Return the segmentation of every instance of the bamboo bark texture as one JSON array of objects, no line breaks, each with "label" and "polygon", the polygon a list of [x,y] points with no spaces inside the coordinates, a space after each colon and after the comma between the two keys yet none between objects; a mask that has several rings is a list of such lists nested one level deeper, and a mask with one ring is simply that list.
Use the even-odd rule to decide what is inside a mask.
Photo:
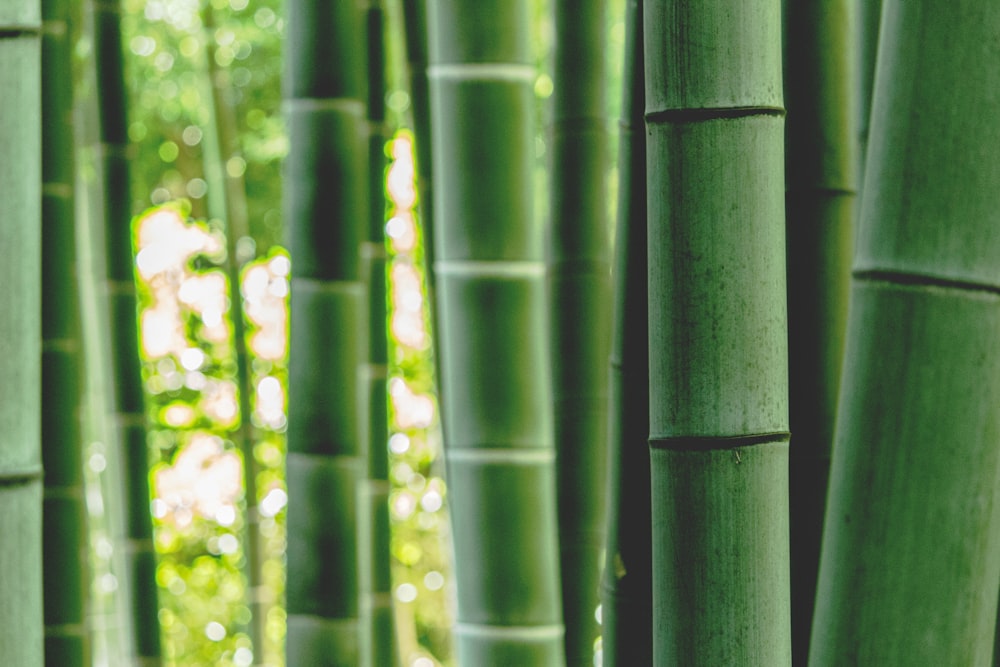
[{"label": "bamboo bark texture", "polygon": [[317,0],[294,0],[288,4],[285,106],[290,146],[285,165],[285,229],[292,265],[288,395],[287,476],[288,494],[287,599],[288,621],[286,652],[288,667],[355,667],[359,659],[357,531],[358,484],[362,471],[359,446],[363,438],[361,369],[364,337],[367,332],[359,248],[368,222],[365,29],[361,5],[349,2],[328,3]]},{"label": "bamboo bark texture", "polygon": [[6,155],[0,162],[0,195],[4,208],[0,221],[5,257],[0,264],[0,374],[4,379],[0,386],[0,536],[0,654],[0,664],[40,667],[44,664],[43,649],[41,404],[41,382],[41,153],[41,11],[40,2],[0,1],[0,90],[4,91],[3,113],[0,119],[0,143]]},{"label": "bamboo bark texture", "polygon": [[385,19],[383,0],[370,0],[365,10],[368,63],[368,89],[367,106],[369,179],[367,185],[369,200],[365,239],[362,246],[362,273],[365,285],[367,308],[367,361],[364,373],[367,419],[363,456],[365,479],[359,490],[359,565],[361,635],[360,658],[362,667],[396,667],[399,663],[392,602],[389,497],[390,490],[388,448],[389,425],[387,385],[388,351],[387,306],[387,250],[385,241],[387,145],[389,139],[385,116],[385,98],[386,94]]},{"label": "bamboo bark texture", "polygon": [[43,509],[45,664],[52,667],[83,667],[90,664],[85,608],[86,591],[89,587],[86,564],[87,534],[83,484],[83,440],[81,416],[82,356],[75,240],[74,157],[71,3],[61,0],[47,0],[43,5],[42,63],[46,75],[42,80],[42,224],[44,244],[42,259],[42,376],[41,411],[42,461],[45,472]]},{"label": "bamboo bark texture", "polygon": [[789,483],[790,489],[791,578],[793,663],[806,665],[815,588],[848,308],[857,171],[856,145],[852,115],[855,111],[852,61],[853,3],[848,0],[785,0],[784,35],[784,99],[788,110],[785,140],[788,297],[789,398],[791,434]]},{"label": "bamboo bark texture", "polygon": [[613,278],[614,300],[610,372],[608,522],[602,589],[602,658],[604,667],[628,667],[634,665],[652,665],[652,599],[650,457],[647,443],[649,431],[648,306],[646,220],[646,169],[642,19],[642,1],[630,0],[626,6],[626,33],[619,149],[619,192]]},{"label": "bamboo bark texture", "polygon": [[857,240],[846,351],[810,655],[810,665],[879,664],[982,665],[991,661],[1000,561],[1000,513],[996,504],[1000,478],[1000,350],[995,346],[1000,329],[1000,237],[996,232],[1000,174],[994,151],[1000,143],[1000,69],[985,64],[1000,61],[995,29],[1000,21],[1000,4],[968,1],[949,4],[889,1],[884,5],[860,226]]},{"label": "bamboo bark texture", "polygon": [[609,325],[610,321],[610,247],[607,199],[608,135],[605,87],[605,0],[556,0],[552,6],[555,27],[551,143],[551,218],[547,248],[549,301],[552,314],[550,334],[560,560],[567,665],[592,667],[595,641],[600,632],[595,613],[598,605],[605,515],[604,491],[607,450]]},{"label": "bamboo bark texture", "polygon": [[648,193],[650,360],[650,440],[652,500],[654,665],[786,665],[790,664],[789,606],[787,353],[784,230],[780,4],[776,1],[734,5],[720,0],[645,2],[644,12]]},{"label": "bamboo bark texture", "polygon": [[541,227],[533,218],[532,178],[534,157],[533,84],[536,76],[529,41],[529,4],[524,0],[434,0],[428,3],[435,226],[435,263],[442,406],[458,601],[455,634],[459,665],[564,665],[561,615],[548,352],[547,347],[545,273]]},{"label": "bamboo bark texture", "polygon": [[122,11],[120,0],[95,0],[93,4],[96,77],[96,96],[99,108],[99,131],[101,150],[106,253],[106,287],[111,321],[107,324],[110,330],[114,392],[112,403],[124,460],[124,483],[127,499],[126,522],[128,587],[133,615],[135,661],[144,666],[160,665],[159,606],[155,576],[156,556],[152,538],[152,523],[150,513],[149,466],[138,332],[132,225],[133,208],[129,161],[131,152],[127,131],[127,93],[124,79],[123,48],[120,20]]}]

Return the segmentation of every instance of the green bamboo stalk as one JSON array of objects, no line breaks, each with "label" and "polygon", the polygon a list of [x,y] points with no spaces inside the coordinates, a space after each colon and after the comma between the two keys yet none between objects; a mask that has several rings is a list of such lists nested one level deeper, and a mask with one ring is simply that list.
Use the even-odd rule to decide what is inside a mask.
[{"label": "green bamboo stalk", "polygon": [[856,15],[858,57],[856,61],[857,72],[856,76],[857,92],[855,100],[857,105],[857,126],[859,177],[863,176],[869,135],[871,106],[874,83],[882,5],[882,0],[862,0]]},{"label": "green bamboo stalk", "polygon": [[458,603],[455,633],[459,665],[564,665],[556,528],[551,410],[549,386],[542,228],[533,220],[532,165],[534,160],[533,85],[536,76],[529,40],[529,2],[504,0],[438,0],[429,4],[430,80],[432,123],[437,296],[445,449],[454,544]]},{"label": "green bamboo stalk", "polygon": [[1000,237],[996,235],[995,213],[1000,203],[1000,172],[992,151],[1000,142],[1000,69],[980,65],[1000,58],[994,27],[1000,22],[1000,4],[968,1],[949,4],[889,1],[884,8],[860,226],[857,239],[846,352],[810,656],[810,665],[877,664],[979,665],[991,660],[1000,568],[1000,514],[997,510],[1000,424],[1000,350],[995,346],[1000,327]]},{"label": "green bamboo stalk", "polygon": [[605,24],[606,2],[557,0],[552,6],[555,29],[551,142],[551,221],[547,249],[549,299],[553,313],[550,332],[559,537],[566,661],[568,665],[592,667],[594,660],[594,642],[600,632],[595,613],[598,604],[605,517],[604,495],[608,429],[608,359],[610,340],[610,248],[607,199],[608,138],[605,81]]},{"label": "green bamboo stalk", "polygon": [[[403,12],[411,113],[413,127],[417,181],[419,217],[423,239],[423,249],[426,266],[430,269],[433,265],[435,244],[434,235],[433,193],[433,179],[431,153],[431,126],[429,86],[427,73],[428,51],[427,0],[401,0]],[[433,297],[435,276],[432,270],[427,270],[425,275],[430,306],[433,314],[436,302]]]},{"label": "green bamboo stalk", "polygon": [[73,89],[71,25],[71,4],[63,0],[46,0],[43,4],[42,62],[46,75],[42,80],[42,223],[44,246],[42,257],[42,366],[41,407],[42,464],[44,469],[43,538],[45,661],[51,667],[82,667],[90,663],[88,634],[85,618],[85,601],[88,582],[86,563],[87,537],[83,484],[81,401],[82,381],[81,335],[75,251]]},{"label": "green bamboo stalk", "polygon": [[288,494],[287,664],[291,666],[358,665],[359,654],[357,546],[357,494],[362,465],[359,454],[363,435],[360,371],[366,329],[359,249],[369,217],[365,85],[366,58],[364,21],[360,5],[296,0],[288,8],[285,105],[290,145],[285,174],[285,226],[293,266],[288,393],[289,399],[287,474]]},{"label": "green bamboo stalk", "polygon": [[4,207],[0,228],[5,256],[0,268],[0,373],[0,463],[0,564],[0,664],[36,667],[43,665],[42,502],[41,420],[41,222],[41,137],[40,2],[0,2],[0,90],[4,90],[3,113],[0,122],[0,143],[6,155],[0,162],[0,198]]},{"label": "green bamboo stalk", "polygon": [[788,665],[790,661],[789,598],[787,376],[783,198],[780,4],[776,1],[735,6],[722,0],[696,2],[657,0],[644,6],[648,190],[650,365],[650,433],[652,498],[654,665]]},{"label": "green bamboo stalk", "polygon": [[127,134],[127,97],[124,74],[120,0],[93,0],[96,73],[95,94],[99,108],[99,131],[101,148],[106,254],[106,288],[111,320],[108,324],[112,348],[113,408],[125,460],[123,465],[127,500],[126,539],[128,589],[135,633],[135,663],[151,667],[160,664],[160,637],[157,588],[155,577],[156,561],[150,512],[149,467],[143,392],[139,351],[133,241],[131,223],[134,206],[132,201],[129,163],[131,151]]},{"label": "green bamboo stalk", "polygon": [[852,64],[853,3],[849,0],[786,0],[784,23],[784,96],[788,110],[785,147],[788,297],[789,402],[792,439],[789,456],[793,664],[806,665],[818,566],[821,536],[847,316],[856,190],[856,145],[852,117],[855,110]]},{"label": "green bamboo stalk", "polygon": [[644,80],[641,0],[631,0],[626,7],[626,30],[618,166],[619,179],[616,240],[613,272],[614,304],[610,373],[609,434],[609,487],[606,553],[602,586],[602,654],[604,667],[627,667],[635,665],[652,665],[652,597],[650,459],[647,441],[649,432],[648,311],[646,213],[646,156],[644,112]]},{"label": "green bamboo stalk", "polygon": [[359,506],[359,566],[361,637],[360,664],[366,667],[395,667],[399,662],[392,598],[389,499],[390,490],[388,450],[387,444],[389,435],[387,381],[388,371],[387,290],[386,270],[388,256],[385,242],[387,145],[389,139],[385,116],[386,72],[384,35],[385,23],[383,0],[370,0],[366,10],[366,27],[368,62],[368,84],[367,113],[368,117],[369,215],[365,240],[362,246],[362,274],[365,284],[368,315],[366,381],[367,438],[363,441],[366,478],[360,487]]},{"label": "green bamboo stalk", "polygon": [[[237,432],[232,435],[242,457],[245,512],[245,530],[243,547],[251,622],[247,628],[254,658],[254,665],[265,664],[266,617],[269,606],[268,592],[263,577],[263,542],[260,532],[260,519],[256,478],[258,471],[254,454],[255,432],[252,420],[253,408],[251,398],[253,391],[250,356],[246,340],[246,328],[242,292],[242,271],[247,261],[254,258],[240,255],[240,240],[251,237],[245,183],[242,173],[223,168],[217,171],[224,174],[223,189],[209,194],[217,199],[226,231],[226,256],[225,269],[230,287],[230,317],[232,321],[240,419]],[[242,156],[236,122],[236,112],[230,99],[229,73],[219,67],[216,60],[217,45],[214,39],[214,11],[209,3],[202,12],[207,44],[207,66],[211,87],[213,133],[217,146],[213,152],[221,165]]]}]

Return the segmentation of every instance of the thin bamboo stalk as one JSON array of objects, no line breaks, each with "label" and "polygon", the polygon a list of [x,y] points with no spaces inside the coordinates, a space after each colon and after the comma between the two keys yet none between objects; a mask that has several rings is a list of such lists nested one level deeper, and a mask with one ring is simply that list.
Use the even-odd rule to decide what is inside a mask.
[{"label": "thin bamboo stalk", "polygon": [[536,74],[529,42],[529,4],[523,0],[436,0],[428,5],[435,221],[435,262],[442,406],[458,601],[455,634],[459,665],[564,665],[556,527],[553,451],[541,227],[533,220],[532,167],[534,159],[533,86]]},{"label": "thin bamboo stalk", "polygon": [[364,374],[367,416],[367,426],[362,457],[366,464],[366,478],[360,487],[359,508],[359,568],[361,635],[360,659],[364,667],[393,667],[399,664],[398,648],[393,611],[390,542],[388,439],[389,435],[387,382],[388,352],[386,267],[388,258],[385,239],[387,144],[389,139],[385,116],[386,65],[384,37],[385,19],[382,0],[370,0],[366,10],[366,28],[368,59],[368,94],[367,101],[369,181],[369,218],[362,250],[362,274],[365,284],[368,315],[366,370]]},{"label": "thin bamboo stalk", "polygon": [[619,192],[613,277],[614,301],[610,373],[609,446],[609,506],[604,574],[602,580],[602,654],[604,667],[623,667],[652,664],[652,594],[650,460],[647,442],[649,432],[648,313],[646,213],[646,163],[644,109],[644,80],[641,0],[631,0],[626,7],[626,32],[619,147]]},{"label": "thin bamboo stalk", "polygon": [[1000,4],[966,1],[945,6],[932,2],[890,2],[884,5],[860,226],[858,230],[846,351],[810,655],[810,665],[875,664],[987,664],[991,659],[1000,567],[1000,512],[996,506],[1000,477],[1000,415],[995,408],[1000,397],[1000,271],[1000,245],[995,223],[1000,197],[994,147],[1000,144],[1000,69],[981,65],[1000,59],[995,27],[1000,21]]},{"label": "thin bamboo stalk", "polygon": [[784,27],[784,96],[788,112],[786,127],[786,186],[790,427],[793,434],[790,450],[790,503],[793,664],[806,665],[821,537],[847,317],[857,172],[856,143],[852,117],[855,110],[851,47],[854,24],[853,3],[848,0],[786,0]]},{"label": "thin bamboo stalk", "polygon": [[[258,471],[254,454],[255,432],[252,419],[253,409],[251,398],[253,391],[250,355],[246,340],[246,328],[242,292],[242,270],[246,262],[254,258],[241,256],[239,241],[250,237],[246,187],[242,173],[222,168],[224,178],[222,191],[209,194],[221,200],[220,208],[225,226],[226,250],[225,270],[230,287],[230,319],[232,323],[240,420],[233,438],[242,457],[245,512],[245,528],[243,547],[251,622],[247,627],[256,666],[265,664],[266,619],[270,601],[263,577],[263,542],[260,532],[260,519],[256,478]],[[217,50],[214,38],[214,11],[209,4],[202,13],[208,43],[207,66],[211,87],[212,113],[217,147],[215,151],[221,165],[241,156],[240,144],[227,72],[220,68],[215,57]]]},{"label": "thin bamboo stalk", "polygon": [[598,603],[605,516],[604,496],[607,449],[608,387],[607,363],[610,341],[610,246],[607,210],[608,135],[605,72],[605,0],[585,2],[558,0],[552,4],[555,32],[551,143],[551,219],[547,249],[547,279],[551,307],[550,354],[552,361],[554,434],[557,456],[556,468],[561,582],[567,665],[592,666],[594,659],[594,642],[600,632],[595,613]]},{"label": "thin bamboo stalk", "polygon": [[42,514],[41,412],[40,408],[41,384],[41,134],[40,5],[39,1],[0,3],[0,90],[4,90],[3,113],[0,122],[0,143],[6,154],[0,162],[0,198],[4,207],[0,222],[5,258],[0,264],[0,313],[0,377],[0,456],[0,564],[0,664],[39,667],[43,664]]},{"label": "thin bamboo stalk", "polygon": [[648,190],[650,362],[650,432],[652,500],[654,665],[790,664],[788,501],[787,343],[785,293],[780,36],[780,2],[737,5],[719,0],[696,2],[646,1],[644,14]]},{"label": "thin bamboo stalk", "polygon": [[285,174],[285,229],[292,261],[287,476],[288,494],[287,662],[289,666],[356,666],[359,659],[357,529],[358,482],[362,471],[361,456],[363,400],[360,373],[366,328],[359,248],[368,219],[366,113],[364,23],[361,8],[355,4],[297,0],[288,5],[285,105],[290,145]]},{"label": "thin bamboo stalk", "polygon": [[52,667],[81,667],[90,663],[85,604],[88,582],[86,562],[87,538],[83,485],[81,401],[82,381],[82,356],[75,240],[73,93],[71,24],[71,3],[60,0],[43,2],[42,64],[46,75],[42,80],[42,224],[44,244],[42,259],[42,461],[44,470],[43,545],[45,644],[45,662]]},{"label": "thin bamboo stalk", "polygon": [[873,94],[882,6],[882,0],[862,0],[856,15],[857,35],[857,73],[856,77],[857,91],[856,95],[859,178],[863,176],[869,135],[872,94]]}]

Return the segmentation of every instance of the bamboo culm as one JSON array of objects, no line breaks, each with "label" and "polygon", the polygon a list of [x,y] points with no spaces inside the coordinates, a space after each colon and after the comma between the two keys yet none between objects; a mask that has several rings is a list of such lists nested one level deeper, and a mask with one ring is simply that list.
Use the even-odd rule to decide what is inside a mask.
[{"label": "bamboo culm", "polygon": [[789,599],[787,361],[780,38],[780,4],[777,0],[736,6],[719,0],[692,3],[674,0],[647,1],[644,6],[649,264],[650,431],[652,514],[654,664],[697,666],[744,664],[779,666],[790,664]]},{"label": "bamboo culm", "polygon": [[555,38],[553,78],[552,121],[549,139],[551,147],[551,221],[547,246],[549,303],[552,309],[550,337],[559,536],[566,660],[568,665],[591,667],[594,659],[594,641],[600,633],[595,612],[598,605],[605,513],[604,493],[607,447],[608,383],[607,365],[610,330],[610,247],[607,198],[608,136],[605,85],[605,1],[578,2],[558,0],[553,3]]},{"label": "bamboo culm", "polygon": [[1000,21],[1000,5],[965,1],[956,5],[888,0],[884,5],[859,227],[854,264],[846,348],[809,665],[880,664],[981,665],[991,661],[1000,569],[1000,512],[996,501],[1000,476],[1000,417],[995,408],[1000,397],[1000,271],[1000,242],[995,225],[1000,175],[992,148],[1000,144],[1000,70],[979,65],[1000,59],[994,28]]},{"label": "bamboo culm", "polygon": [[355,667],[359,661],[358,506],[358,483],[362,473],[360,449],[364,435],[362,386],[359,382],[366,325],[359,250],[368,219],[366,115],[366,48],[362,8],[354,4],[295,0],[288,7],[285,107],[290,146],[285,165],[285,232],[292,264],[289,354],[287,483],[288,487],[287,610],[286,660],[289,667]]},{"label": "bamboo culm", "polygon": [[523,0],[434,0],[428,4],[435,245],[436,305],[442,408],[458,603],[455,634],[459,665],[561,666],[565,663],[561,614],[547,332],[545,328],[545,267],[542,248],[542,230],[533,217],[532,179],[534,156],[534,59],[529,42],[529,4]]},{"label": "bamboo culm", "polygon": [[72,6],[68,1],[43,2],[43,19],[47,27],[42,36],[42,62],[46,75],[42,80],[42,224],[44,244],[42,256],[42,461],[45,472],[43,509],[45,664],[51,667],[82,667],[90,664],[85,603],[89,582],[86,564],[88,544],[83,484],[83,439],[81,419],[82,365],[80,307],[76,263],[74,197],[74,159],[72,47]]},{"label": "bamboo culm", "polygon": [[619,192],[613,277],[614,305],[610,370],[608,515],[605,563],[602,581],[602,658],[604,667],[625,667],[652,664],[652,597],[650,463],[647,441],[649,432],[648,307],[646,221],[646,161],[644,119],[644,80],[641,0],[631,0],[626,6],[626,36],[619,147]]},{"label": "bamboo culm", "polygon": [[3,113],[0,122],[0,142],[7,154],[0,164],[0,196],[5,210],[0,219],[0,234],[6,257],[0,264],[0,313],[0,374],[5,379],[0,385],[0,540],[0,664],[39,667],[44,664],[42,562],[41,367],[41,162],[41,9],[38,1],[0,3],[0,90],[4,90]]},{"label": "bamboo culm", "polygon": [[788,110],[785,147],[790,422],[792,437],[789,456],[793,664],[806,665],[815,589],[847,316],[856,193],[856,144],[853,117],[855,109],[851,49],[854,24],[853,3],[843,0],[786,0],[784,18],[784,99]]},{"label": "bamboo culm", "polygon": [[98,103],[106,251],[106,291],[110,314],[109,327],[112,353],[113,410],[117,424],[119,445],[123,456],[124,483],[127,500],[126,534],[127,572],[134,641],[135,661],[149,667],[160,664],[160,638],[158,592],[155,576],[156,561],[150,512],[149,466],[144,399],[139,348],[132,222],[134,206],[131,196],[130,145],[127,133],[127,94],[124,77],[120,0],[93,1],[96,84],[95,96]]}]

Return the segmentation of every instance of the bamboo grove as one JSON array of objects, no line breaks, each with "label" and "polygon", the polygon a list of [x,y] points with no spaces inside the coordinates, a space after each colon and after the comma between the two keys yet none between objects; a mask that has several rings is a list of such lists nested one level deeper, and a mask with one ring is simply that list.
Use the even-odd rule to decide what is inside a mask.
[{"label": "bamboo grove", "polygon": [[[234,413],[216,441],[240,463],[230,537],[239,533],[240,618],[203,625],[221,663],[238,667],[533,667],[935,665],[1000,665],[997,609],[1000,586],[1000,239],[995,225],[1000,203],[1000,5],[990,0],[761,0],[363,0],[289,0],[277,8],[205,0],[175,27],[192,38],[175,52],[199,59],[179,143],[161,140],[158,153],[191,172],[187,201],[168,209],[208,218],[183,270],[215,267],[230,291],[223,298]],[[145,179],[134,56],[155,51],[133,25],[169,15],[165,3],[0,0],[0,203],[0,373],[0,665],[66,667],[118,660],[134,665],[189,664],[166,633],[185,585],[156,555],[171,538],[155,488],[165,456],[161,409],[149,389],[158,366],[142,355],[141,211],[166,200]],[[416,215],[407,262],[421,288],[413,311],[432,322],[422,358],[434,383],[439,415],[424,420],[441,435],[449,564],[422,581],[455,599],[446,639],[434,639],[398,581],[421,554],[401,548],[399,452],[410,446],[391,397],[403,358],[390,309],[400,288],[393,266],[401,210]],[[260,260],[288,264],[287,364],[255,358],[249,276]],[[241,20],[272,29],[281,38],[280,83],[242,66],[228,26]],[[118,553],[120,567],[108,590],[121,623],[113,642],[98,626],[102,551]],[[263,378],[284,380],[288,424],[276,418],[271,450],[261,412]],[[413,147],[406,202],[393,201],[394,134],[402,126]],[[94,437],[103,438],[118,479],[94,486]],[[271,110],[248,120],[246,82],[263,80]],[[278,141],[253,143],[247,129],[272,122]],[[276,166],[271,177],[253,161],[264,152]],[[287,512],[267,500],[287,488]]]}]

